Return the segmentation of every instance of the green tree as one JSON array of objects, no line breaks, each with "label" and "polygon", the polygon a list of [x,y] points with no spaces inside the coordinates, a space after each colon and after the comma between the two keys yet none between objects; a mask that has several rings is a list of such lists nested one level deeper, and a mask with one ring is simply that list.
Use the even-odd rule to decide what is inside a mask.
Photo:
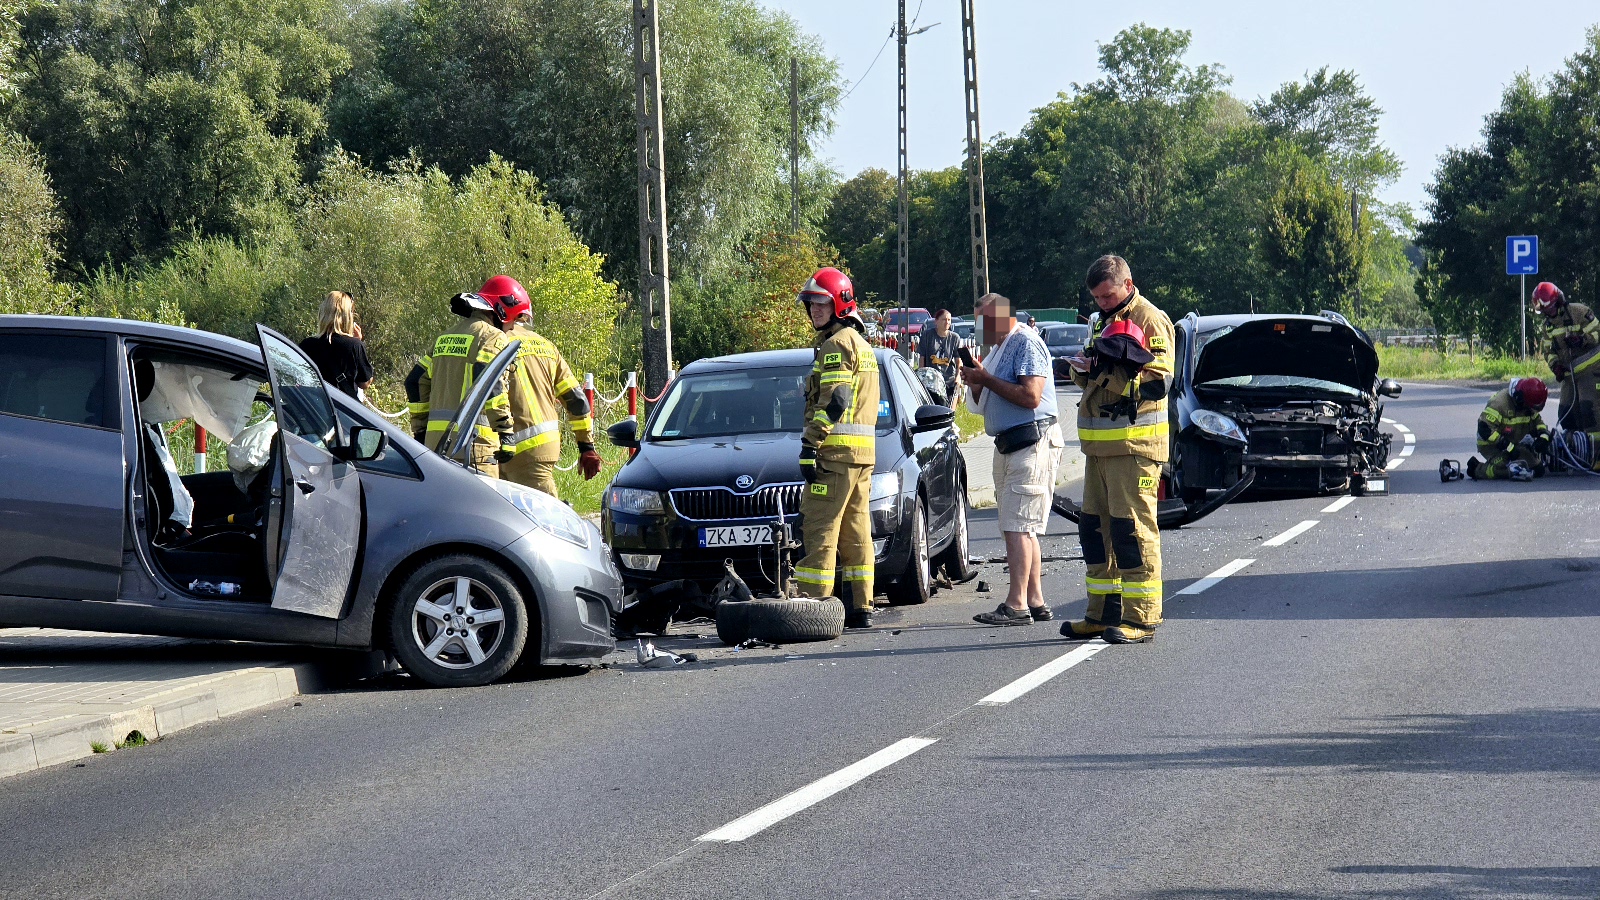
[{"label": "green tree", "polygon": [[1505,89],[1499,109],[1485,116],[1482,143],[1446,152],[1429,187],[1428,219],[1419,228],[1417,242],[1427,252],[1428,282],[1436,288],[1423,293],[1440,327],[1481,337],[1490,345],[1505,350],[1515,349],[1518,338],[1519,284],[1504,274],[1504,238],[1512,234],[1538,234],[1541,239],[1541,279],[1555,281],[1574,299],[1592,303],[1600,292],[1600,119],[1593,113],[1600,101],[1600,28],[1590,28],[1584,47],[1546,81],[1520,75]]},{"label": "green tree", "polygon": [[1252,104],[1251,113],[1265,125],[1269,138],[1290,140],[1309,156],[1322,161],[1346,191],[1368,198],[1381,188],[1396,181],[1403,170],[1398,158],[1379,140],[1379,121],[1382,111],[1371,96],[1366,95],[1355,73],[1348,70],[1331,71],[1325,66],[1307,75],[1306,82],[1288,82],[1268,98]]},{"label": "green tree", "polygon": [[56,241],[61,222],[56,200],[41,160],[30,144],[18,135],[0,129],[0,292],[0,313],[66,312],[64,291],[53,283],[51,271],[58,257]]},{"label": "green tree", "polygon": [[1351,219],[1348,197],[1320,169],[1319,165],[1290,148],[1282,178],[1269,200],[1263,244],[1264,256],[1281,286],[1278,295],[1295,303],[1281,311],[1313,314],[1325,309],[1354,313],[1350,304],[1360,280],[1365,255],[1362,236]]},{"label": "green tree", "polygon": [[[334,135],[348,148],[379,163],[412,153],[454,175],[496,153],[535,174],[585,239],[608,259],[608,272],[626,284],[635,278],[638,249],[631,8],[613,0],[390,0],[374,18],[373,70],[356,73],[341,86],[333,111]],[[812,155],[812,144],[828,132],[840,89],[835,63],[785,15],[766,11],[752,0],[672,0],[661,7],[665,155],[669,240],[674,272],[699,279],[740,268],[745,246],[788,219],[789,58],[801,59],[802,130],[808,221],[819,217],[827,198],[825,172]]]},{"label": "green tree", "polygon": [[294,194],[325,130],[323,108],[335,79],[348,65],[348,53],[330,39],[325,28],[338,9],[334,0],[177,0],[62,0],[30,5],[20,16],[17,91],[6,118],[40,148],[67,216],[65,262],[82,274],[96,265],[158,259],[186,234],[243,235],[262,224],[274,201]]}]

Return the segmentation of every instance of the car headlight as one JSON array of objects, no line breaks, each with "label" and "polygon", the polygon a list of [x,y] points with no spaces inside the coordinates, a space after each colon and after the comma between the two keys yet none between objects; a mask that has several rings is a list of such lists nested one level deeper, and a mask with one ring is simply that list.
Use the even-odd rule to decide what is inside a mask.
[{"label": "car headlight", "polygon": [[592,526],[565,504],[542,492],[526,488],[503,480],[485,478],[487,482],[538,527],[552,535],[586,549],[590,547],[590,534]]},{"label": "car headlight", "polygon": [[1249,443],[1241,426],[1231,418],[1211,410],[1199,409],[1190,414],[1192,423],[1202,431],[1214,437],[1244,445]]},{"label": "car headlight", "polygon": [[888,509],[895,505],[901,492],[902,482],[900,471],[897,470],[874,475],[871,480],[869,499],[869,510]]},{"label": "car headlight", "polygon": [[656,491],[621,487],[613,487],[607,490],[607,506],[614,511],[637,515],[663,514],[664,510],[660,492]]}]

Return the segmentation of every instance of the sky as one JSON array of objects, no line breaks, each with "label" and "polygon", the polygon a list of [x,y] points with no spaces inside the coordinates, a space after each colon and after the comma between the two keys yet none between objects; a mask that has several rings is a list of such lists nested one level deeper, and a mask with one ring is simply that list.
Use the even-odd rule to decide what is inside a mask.
[{"label": "sky", "polygon": [[[1382,110],[1381,137],[1404,163],[1404,174],[1380,199],[1411,204],[1420,213],[1441,152],[1479,141],[1484,115],[1498,108],[1503,89],[1521,71],[1547,77],[1584,44],[1586,28],[1600,23],[1600,4],[1592,0],[1527,0],[1501,4],[1464,0],[1329,0],[1120,2],[1088,4],[1074,0],[975,0],[981,122],[985,138],[1020,132],[1032,110],[1098,75],[1098,45],[1133,23],[1192,31],[1189,65],[1220,63],[1233,80],[1230,91],[1248,103],[1324,65],[1354,70]],[[896,47],[891,40],[869,73],[867,68],[897,20],[896,0],[759,0],[769,8],[785,11],[825,44],[853,91],[839,108],[835,133],[821,151],[846,178],[872,165],[893,172],[896,165]],[[965,153],[960,0],[907,0],[908,22],[921,6],[919,25],[940,24],[908,40],[908,158],[912,169],[942,168],[960,163]]]}]

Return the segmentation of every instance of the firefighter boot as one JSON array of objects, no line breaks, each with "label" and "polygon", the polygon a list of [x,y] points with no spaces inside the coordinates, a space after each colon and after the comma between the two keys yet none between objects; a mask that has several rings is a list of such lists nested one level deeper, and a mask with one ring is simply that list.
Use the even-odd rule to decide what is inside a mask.
[{"label": "firefighter boot", "polygon": [[1129,622],[1123,622],[1118,625],[1106,628],[1102,637],[1107,644],[1127,644],[1144,643],[1153,641],[1155,636],[1155,630],[1153,626],[1147,626]]}]

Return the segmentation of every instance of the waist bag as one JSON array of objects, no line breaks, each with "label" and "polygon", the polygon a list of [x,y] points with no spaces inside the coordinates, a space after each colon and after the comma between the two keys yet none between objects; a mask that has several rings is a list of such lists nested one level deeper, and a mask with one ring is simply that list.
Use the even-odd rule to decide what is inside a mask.
[{"label": "waist bag", "polygon": [[1005,430],[994,436],[994,444],[996,452],[1006,455],[1032,446],[1040,440],[1057,421],[1054,416],[1029,422]]}]

